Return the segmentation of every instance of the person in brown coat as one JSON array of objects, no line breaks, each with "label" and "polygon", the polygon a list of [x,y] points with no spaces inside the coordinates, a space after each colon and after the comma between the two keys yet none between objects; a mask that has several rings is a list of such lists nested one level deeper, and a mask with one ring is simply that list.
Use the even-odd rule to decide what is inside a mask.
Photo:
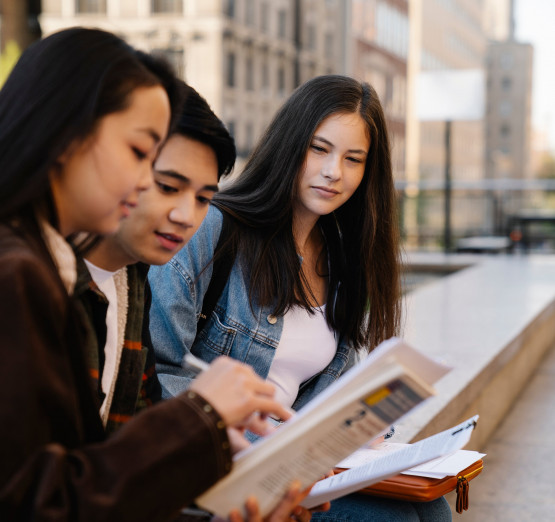
[{"label": "person in brown coat", "polygon": [[[184,506],[228,472],[232,464],[227,426],[265,432],[265,421],[254,412],[284,417],[289,414],[273,400],[273,387],[255,376],[246,366],[221,358],[180,396],[153,406],[135,417],[113,436],[107,438],[100,418],[98,399],[92,388],[83,347],[86,333],[72,297],[76,278],[75,257],[68,239],[82,232],[100,235],[113,233],[136,204],[139,192],[150,187],[152,163],[169,128],[170,115],[178,106],[174,77],[160,61],[133,49],[109,32],[75,27],[50,36],[25,51],[0,93],[0,347],[3,399],[0,408],[0,520],[164,521],[174,518]],[[284,521],[297,501],[296,492],[294,487],[272,518]],[[251,520],[258,520],[255,504],[250,506]]]}]

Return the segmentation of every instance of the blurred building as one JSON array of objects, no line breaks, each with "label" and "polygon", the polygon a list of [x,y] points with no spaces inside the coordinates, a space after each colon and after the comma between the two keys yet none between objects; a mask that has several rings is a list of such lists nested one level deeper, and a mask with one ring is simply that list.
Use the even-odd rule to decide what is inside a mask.
[{"label": "blurred building", "polygon": [[[440,191],[445,178],[445,122],[419,121],[417,115],[416,84],[419,72],[464,69],[485,69],[487,46],[488,41],[484,30],[485,0],[409,0],[410,36],[408,74],[407,133],[407,178],[408,186],[404,217],[409,243],[422,245],[435,241],[444,224],[444,194]],[[474,181],[483,179],[485,174],[484,148],[485,124],[481,121],[453,121],[451,129],[451,178],[455,180]],[[453,194],[451,221],[454,237],[463,231],[480,229],[486,219],[487,209],[475,206],[472,199],[461,193]],[[422,192],[422,185],[437,186],[436,191]]]},{"label": "blurred building", "polygon": [[344,71],[345,55],[345,0],[67,0],[43,0],[41,23],[45,34],[72,25],[96,26],[115,32],[137,47],[162,54],[173,64],[179,75],[206,97],[213,109],[222,119],[235,137],[240,158],[246,156],[281,104],[299,83],[318,74]]},{"label": "blurred building", "polygon": [[409,36],[408,0],[351,0],[350,29],[348,33],[350,54],[349,58],[350,74],[356,78],[369,82],[376,90],[385,111],[391,140],[393,168],[397,180],[405,179],[406,104],[407,92],[407,63]]},{"label": "blurred building", "polygon": [[488,80],[487,84],[489,104],[486,119],[487,132],[486,137],[486,167],[488,178],[511,178],[522,179],[531,177],[532,172],[530,162],[531,140],[532,135],[531,112],[533,57],[533,47],[529,44],[518,42],[511,38],[505,41],[491,42],[488,47]]}]

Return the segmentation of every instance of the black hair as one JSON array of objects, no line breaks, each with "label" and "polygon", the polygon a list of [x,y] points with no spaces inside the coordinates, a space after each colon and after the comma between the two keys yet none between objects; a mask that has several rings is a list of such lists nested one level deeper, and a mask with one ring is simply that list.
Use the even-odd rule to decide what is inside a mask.
[{"label": "black hair", "polygon": [[50,209],[49,219],[57,224],[50,191],[49,175],[61,155],[74,143],[84,139],[91,134],[102,117],[125,109],[130,101],[130,95],[135,88],[161,85],[167,92],[173,114],[180,112],[180,98],[175,77],[170,67],[161,60],[134,49],[117,36],[101,30],[76,27],[58,32],[31,45],[21,56],[0,92],[0,221],[16,216],[32,216],[38,204]]},{"label": "black hair", "polygon": [[340,113],[358,113],[365,121],[370,142],[363,179],[352,197],[332,214],[321,216],[319,222],[326,244],[330,269],[326,313],[328,324],[357,347],[371,349],[383,340],[398,333],[400,321],[400,275],[398,223],[388,133],[382,108],[375,90],[369,85],[344,76],[328,75],[314,78],[298,88],[280,109],[249,158],[244,171],[235,182],[214,197],[214,204],[230,215],[238,225],[229,240],[249,268],[250,298],[261,306],[273,306],[275,315],[284,314],[291,306],[299,304],[311,312],[311,295],[307,290],[293,235],[293,206],[296,198],[299,175],[303,170],[305,159],[316,129],[329,116]]},{"label": "black hair", "polygon": [[236,158],[236,150],[234,140],[221,121],[214,113],[205,99],[193,88],[184,82],[180,82],[181,95],[185,102],[181,113],[177,119],[173,132],[191,138],[207,145],[213,150],[216,156],[218,165],[218,180],[232,171]]}]

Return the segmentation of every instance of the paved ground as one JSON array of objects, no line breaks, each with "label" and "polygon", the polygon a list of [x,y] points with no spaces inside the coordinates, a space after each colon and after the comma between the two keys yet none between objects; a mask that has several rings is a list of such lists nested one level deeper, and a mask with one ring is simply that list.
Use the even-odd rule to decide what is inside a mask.
[{"label": "paved ground", "polygon": [[[471,483],[469,510],[460,515],[453,510],[453,522],[498,522],[555,521],[555,346],[547,355],[522,394],[499,428],[496,435],[490,439],[484,450],[486,454],[484,472]],[[454,499],[451,493],[448,497],[452,507]]]}]

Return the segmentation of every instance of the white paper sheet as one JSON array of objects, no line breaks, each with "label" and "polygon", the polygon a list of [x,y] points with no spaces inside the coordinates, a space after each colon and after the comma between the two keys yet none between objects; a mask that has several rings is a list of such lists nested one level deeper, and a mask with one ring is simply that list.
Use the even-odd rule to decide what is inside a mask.
[{"label": "white paper sheet", "polygon": [[379,458],[374,458],[365,464],[351,469],[316,483],[308,497],[303,501],[302,505],[308,508],[314,507],[327,501],[335,499],[356,491],[413,467],[445,455],[450,454],[463,447],[469,440],[478,417],[477,415],[455,427],[413,444],[405,445],[397,450],[384,452]]}]

